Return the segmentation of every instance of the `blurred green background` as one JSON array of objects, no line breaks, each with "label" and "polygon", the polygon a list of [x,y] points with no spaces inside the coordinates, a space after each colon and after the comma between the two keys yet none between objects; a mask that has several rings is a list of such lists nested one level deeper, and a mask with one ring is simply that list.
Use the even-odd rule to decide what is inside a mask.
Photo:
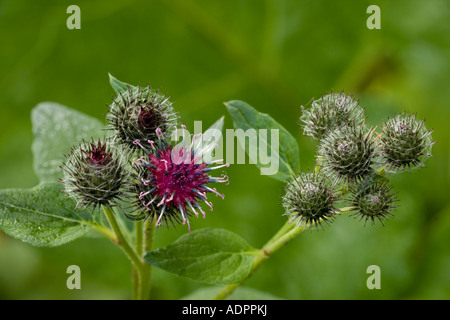
[{"label": "blurred green background", "polygon": [[[232,128],[232,122],[222,102],[234,99],[246,101],[261,111],[269,113],[298,139],[303,170],[313,167],[315,145],[298,127],[301,106],[331,89],[352,93],[366,109],[367,123],[378,125],[390,115],[405,110],[417,113],[434,132],[433,138],[438,141],[425,169],[391,177],[400,201],[394,218],[382,225],[366,226],[349,216],[340,217],[323,231],[305,232],[262,265],[246,285],[286,299],[450,299],[450,212],[449,191],[450,169],[450,106],[450,2],[445,0],[352,1],[242,0],[60,1],[0,0],[0,188],[29,188],[39,183],[32,169],[30,110],[40,101],[55,101],[103,120],[114,93],[108,82],[108,72],[126,83],[157,86],[172,98],[183,122],[192,129],[194,120],[202,120],[205,128],[225,114],[225,128]],[[118,248],[102,238],[82,238],[59,248],[36,248],[0,233],[0,299],[130,299],[130,265]],[[234,165],[228,170],[230,185],[218,187],[227,197],[214,200],[215,209],[207,218],[192,221],[192,228],[221,227],[237,232],[256,248],[262,246],[285,221],[280,203],[284,185],[263,175],[252,165]],[[177,299],[204,285],[155,269],[152,297],[158,299]],[[186,232],[185,225],[175,229],[157,229],[156,247],[167,245]],[[68,290],[66,268],[73,263],[81,267],[82,290]],[[81,30],[68,30],[66,7],[75,3],[81,7]],[[366,7],[375,3],[381,7],[381,30],[368,30]],[[381,290],[366,289],[367,267],[374,264],[381,268]]]}]

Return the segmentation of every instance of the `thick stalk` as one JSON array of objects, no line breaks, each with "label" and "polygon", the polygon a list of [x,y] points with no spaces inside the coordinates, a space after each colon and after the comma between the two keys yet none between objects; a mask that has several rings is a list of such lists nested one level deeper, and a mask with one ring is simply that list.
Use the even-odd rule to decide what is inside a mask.
[{"label": "thick stalk", "polygon": [[110,229],[101,225],[91,225],[92,229],[103,235],[107,238],[111,240],[112,242],[117,243],[118,240],[114,232]]},{"label": "thick stalk", "polygon": [[[135,246],[137,255],[142,258],[143,254],[143,223],[140,219],[140,221],[136,221],[135,226]],[[136,300],[140,294],[140,281],[138,273],[136,266],[133,265],[132,272],[132,289],[133,299]]]},{"label": "thick stalk", "polygon": [[141,260],[136,253],[132,248],[125,237],[115,217],[115,214],[109,207],[103,206],[103,209],[105,213],[109,223],[116,236],[117,240],[116,242],[119,246],[129,258],[133,264],[137,265],[141,265]]},{"label": "thick stalk", "polygon": [[[229,296],[234,290],[245,282],[265,260],[267,260],[270,256],[296,237],[297,235],[310,228],[312,225],[300,226],[296,225],[295,221],[290,221],[288,220],[270,240],[264,245],[259,254],[254,257],[252,268],[248,276],[240,282],[238,283],[226,285],[217,293],[213,300],[222,300]],[[342,214],[353,210],[353,207],[346,207],[339,209],[338,214]]]},{"label": "thick stalk", "polygon": [[[144,224],[144,235],[142,241],[143,251],[143,255],[144,253],[152,250],[155,225],[155,219],[151,219],[151,223],[149,218]],[[147,264],[144,262],[144,268],[141,291],[143,299],[148,299],[150,294],[151,286],[151,278],[152,266]]]},{"label": "thick stalk", "polygon": [[261,264],[270,257],[273,253],[293,239],[297,235],[309,227],[296,227],[294,223],[287,221],[273,237],[264,245],[259,254],[254,257],[252,268],[248,276],[239,283],[231,284],[224,286],[212,300],[222,300],[229,296],[232,292],[249,278]]},{"label": "thick stalk", "polygon": [[116,236],[117,240],[115,243],[119,246],[132,262],[135,278],[137,290],[137,297],[133,293],[133,298],[140,300],[146,296],[142,294],[143,281],[146,279],[145,271],[146,273],[146,265],[144,261],[138,255],[130,245],[123,233],[115,217],[115,215],[111,208],[104,206],[103,205],[103,209],[110,225]]},{"label": "thick stalk", "polygon": [[144,253],[144,224],[142,220],[138,220],[140,221],[136,221],[135,226],[135,242],[136,252],[138,255],[138,256],[142,257]]}]

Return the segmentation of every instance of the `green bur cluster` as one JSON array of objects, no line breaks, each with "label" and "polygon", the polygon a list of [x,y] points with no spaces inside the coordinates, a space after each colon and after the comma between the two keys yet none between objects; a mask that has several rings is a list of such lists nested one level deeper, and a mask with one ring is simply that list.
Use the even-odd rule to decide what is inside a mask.
[{"label": "green bur cluster", "polygon": [[[312,101],[309,110],[302,106],[302,115],[300,121],[304,134],[318,141],[316,157],[316,168],[314,174],[307,172],[295,177],[288,183],[283,200],[283,204],[289,217],[303,227],[319,225],[323,222],[329,222],[338,214],[349,211],[366,222],[378,220],[381,222],[392,215],[396,200],[387,175],[389,173],[393,174],[410,169],[423,167],[426,159],[431,156],[431,147],[434,143],[431,138],[432,131],[425,128],[424,121],[418,121],[415,116],[405,112],[394,116],[383,124],[381,132],[377,133],[375,128],[368,128],[365,123],[364,111],[356,100],[342,92],[332,93]],[[336,209],[337,203],[347,203],[346,207]],[[315,185],[315,191],[305,188],[305,185]]]}]

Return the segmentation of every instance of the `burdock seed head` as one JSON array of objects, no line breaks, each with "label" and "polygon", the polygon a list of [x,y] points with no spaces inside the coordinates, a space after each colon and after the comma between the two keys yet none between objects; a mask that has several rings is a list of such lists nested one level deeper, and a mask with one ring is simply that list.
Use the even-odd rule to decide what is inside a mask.
[{"label": "burdock seed head", "polygon": [[311,108],[306,109],[302,106],[302,115],[300,118],[300,123],[304,130],[304,134],[308,135],[317,140],[320,140],[325,137],[327,133],[339,127],[357,124],[358,125],[362,123],[364,119],[364,111],[359,105],[358,101],[354,100],[351,96],[347,95],[342,92],[338,93],[332,93],[322,96],[320,99],[312,101]]},{"label": "burdock seed head", "polygon": [[125,166],[127,161],[123,154],[118,151],[117,147],[112,145],[110,140],[101,140],[88,142],[83,140],[81,144],[73,147],[70,154],[62,167],[64,173],[64,177],[61,181],[65,186],[65,192],[77,201],[77,207],[81,207],[85,208],[90,207],[96,208],[101,205],[112,206],[125,195],[124,191],[126,191],[129,185],[129,176]]},{"label": "burdock seed head", "polygon": [[172,127],[176,125],[177,120],[177,116],[168,97],[161,94],[157,91],[152,90],[150,86],[144,88],[140,87],[129,87],[127,91],[121,93],[115,98],[110,106],[110,111],[106,118],[108,122],[107,128],[113,131],[117,140],[131,151],[143,150],[133,143],[137,140],[141,141],[146,147],[150,147],[147,143],[148,139],[154,141],[157,137],[155,132],[158,127],[164,134],[168,134]]},{"label": "burdock seed head", "polygon": [[321,142],[318,153],[318,163],[325,174],[337,182],[347,182],[354,183],[363,179],[373,171],[372,166],[374,165],[377,154],[373,136],[374,129],[366,130],[361,126],[351,126],[349,127],[341,127],[330,132]]},{"label": "burdock seed head", "polygon": [[432,130],[427,130],[424,124],[424,120],[419,122],[416,118],[416,115],[412,115],[405,112],[405,113],[395,115],[384,124],[380,141],[380,149],[383,162],[387,169],[395,172],[402,171],[407,169],[411,170],[412,167],[423,167],[426,159],[431,156],[431,148],[434,143],[431,136]]},{"label": "burdock seed head", "polygon": [[395,195],[392,191],[392,186],[388,184],[388,180],[381,180],[363,188],[356,188],[352,190],[351,199],[350,198],[351,205],[355,208],[356,212],[352,214],[353,216],[360,217],[360,220],[364,220],[365,224],[370,219],[374,225],[376,219],[382,223],[384,219],[386,219],[392,216],[392,211],[395,207],[393,202],[396,202]]},{"label": "burdock seed head", "polygon": [[297,226],[301,227],[316,226],[321,226],[322,222],[328,223],[332,221],[335,215],[338,210],[335,206],[337,198],[333,185],[321,174],[308,172],[302,173],[297,177],[295,177],[287,185],[285,189],[286,192],[282,199],[282,203],[285,210],[285,215],[289,216],[290,221],[296,221]]}]

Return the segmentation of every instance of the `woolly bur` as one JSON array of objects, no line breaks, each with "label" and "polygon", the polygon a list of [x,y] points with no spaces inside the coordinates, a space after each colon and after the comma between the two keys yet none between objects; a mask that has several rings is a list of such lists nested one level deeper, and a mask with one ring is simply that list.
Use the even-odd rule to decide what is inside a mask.
[{"label": "woolly bur", "polygon": [[87,142],[83,141],[80,145],[72,147],[70,154],[62,167],[64,174],[64,178],[60,181],[64,183],[66,193],[77,201],[77,207],[92,207],[95,209],[100,206],[112,206],[125,197],[125,191],[129,185],[129,174],[125,167],[127,159],[120,150],[112,143],[110,139]]},{"label": "woolly bur", "polygon": [[396,115],[385,123],[382,129],[382,133],[380,141],[380,146],[383,164],[390,170],[394,172],[403,171],[409,169],[423,167],[425,160],[431,156],[431,148],[434,143],[431,137],[432,130],[427,130],[423,121],[418,121],[415,115],[411,115],[407,113],[402,113]]}]

